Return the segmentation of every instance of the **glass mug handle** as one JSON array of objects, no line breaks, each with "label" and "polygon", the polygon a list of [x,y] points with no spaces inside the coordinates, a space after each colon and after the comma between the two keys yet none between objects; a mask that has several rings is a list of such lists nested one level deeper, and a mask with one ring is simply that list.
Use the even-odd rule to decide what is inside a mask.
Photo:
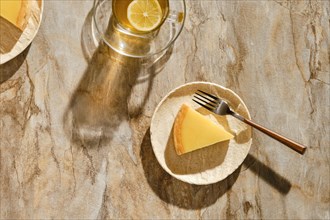
[{"label": "glass mug handle", "polygon": [[181,23],[183,22],[184,18],[184,12],[170,11],[166,19],[165,18],[165,22],[176,23],[176,22]]},{"label": "glass mug handle", "polygon": [[[165,22],[174,24],[175,23],[183,23],[184,19],[184,12],[172,11],[170,10],[168,13],[168,14],[164,20],[161,26],[165,23]],[[160,28],[157,28],[157,29],[148,34],[144,35],[144,37],[151,39],[157,36],[160,31]]]},{"label": "glass mug handle", "polygon": [[[179,24],[183,23],[185,16],[184,12],[179,12],[174,10],[170,10],[168,13],[168,14],[164,20],[161,26],[166,22],[167,23],[175,24],[175,23]],[[145,35],[140,35],[144,38],[151,39],[151,40],[156,37],[159,33],[160,32],[160,28],[155,29],[157,30],[152,31],[152,32]]]}]

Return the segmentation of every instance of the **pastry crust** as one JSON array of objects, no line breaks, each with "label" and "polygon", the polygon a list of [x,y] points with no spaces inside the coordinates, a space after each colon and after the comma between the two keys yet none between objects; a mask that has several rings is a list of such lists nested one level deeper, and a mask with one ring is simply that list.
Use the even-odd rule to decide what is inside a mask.
[{"label": "pastry crust", "polygon": [[183,104],[178,113],[175,120],[174,125],[173,131],[174,143],[176,151],[178,155],[181,155],[186,152],[185,151],[182,141],[182,133],[181,129],[183,121],[184,120],[189,108],[186,104]]},{"label": "pastry crust", "polygon": [[31,12],[30,13],[29,6],[30,5],[29,2],[31,1],[27,1],[23,0],[21,2],[21,6],[20,10],[16,23],[17,27],[21,29],[23,31],[27,25]]}]

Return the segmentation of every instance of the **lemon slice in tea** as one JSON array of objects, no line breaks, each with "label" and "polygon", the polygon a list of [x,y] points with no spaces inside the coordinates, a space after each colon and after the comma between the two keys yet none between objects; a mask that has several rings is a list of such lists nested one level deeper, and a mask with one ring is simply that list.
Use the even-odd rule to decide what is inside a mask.
[{"label": "lemon slice in tea", "polygon": [[151,31],[157,27],[158,27],[162,20],[163,15],[161,7],[158,1],[159,0],[133,0],[129,5],[127,9],[127,16],[128,20],[131,24],[136,30],[144,32],[148,32]]}]

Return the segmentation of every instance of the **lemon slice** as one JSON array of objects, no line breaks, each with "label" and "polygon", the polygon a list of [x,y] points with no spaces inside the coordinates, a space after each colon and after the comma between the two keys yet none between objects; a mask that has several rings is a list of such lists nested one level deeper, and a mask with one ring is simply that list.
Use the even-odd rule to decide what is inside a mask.
[{"label": "lemon slice", "polygon": [[129,5],[127,9],[127,16],[128,20],[135,29],[139,31],[147,32],[152,30],[156,28],[161,23],[162,17],[162,10],[160,5],[158,1],[156,0],[133,0]]}]

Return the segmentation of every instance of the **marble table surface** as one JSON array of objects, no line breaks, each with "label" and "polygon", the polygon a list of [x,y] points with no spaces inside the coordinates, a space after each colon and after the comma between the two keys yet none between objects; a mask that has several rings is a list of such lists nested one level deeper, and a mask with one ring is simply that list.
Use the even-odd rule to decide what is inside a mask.
[{"label": "marble table surface", "polygon": [[[187,0],[187,17],[184,29],[174,46],[159,63],[146,67],[141,60],[123,57],[101,44],[98,48],[92,48],[88,42],[92,0],[46,0],[42,24],[34,41],[21,55],[0,67],[0,162],[0,219],[114,219],[118,218],[169,219],[326,219],[330,219],[330,132],[329,15],[330,11],[329,2],[320,0],[300,1],[279,0],[273,1]],[[254,129],[252,148],[242,166],[225,180],[211,185],[200,186],[187,184],[172,177],[160,167],[151,148],[149,128],[152,114],[159,101],[173,88],[191,81],[207,81],[217,83],[233,90],[245,101],[254,120],[308,146],[306,153],[302,156]]]}]

